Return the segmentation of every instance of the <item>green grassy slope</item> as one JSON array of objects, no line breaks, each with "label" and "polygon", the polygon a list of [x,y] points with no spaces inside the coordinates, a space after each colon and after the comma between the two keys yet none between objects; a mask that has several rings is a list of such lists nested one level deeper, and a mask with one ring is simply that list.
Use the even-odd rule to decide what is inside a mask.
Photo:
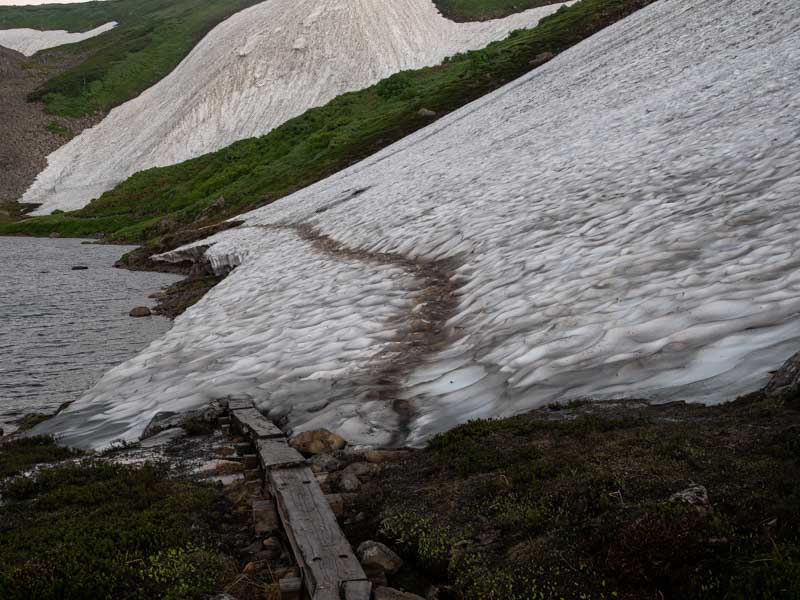
[{"label": "green grassy slope", "polygon": [[46,111],[52,114],[75,117],[106,111],[136,96],[168,74],[209,30],[229,16],[261,0],[112,0],[106,2],[16,7],[0,7],[0,28],[29,27],[39,29],[66,29],[70,31],[84,31],[110,21],[116,21],[120,24],[113,30],[89,40],[62,47],[66,51],[85,54],[87,58],[78,65],[51,79],[29,96],[29,100],[43,100]]},{"label": "green grassy slope", "polygon": [[434,2],[442,14],[451,20],[461,22],[486,20],[499,18],[533,8],[564,1],[565,0],[435,0]]},{"label": "green grassy slope", "polygon": [[274,201],[342,169],[432,122],[432,117],[418,113],[422,107],[443,115],[513,80],[553,56],[653,0],[584,0],[568,8],[563,8],[541,22],[535,29],[519,31],[483,50],[458,55],[437,67],[399,73],[365,90],[342,95],[325,106],[311,110],[262,137],[240,141],[219,151],[173,166],[139,172],[80,211],[26,220],[15,224],[0,225],[0,234],[46,235],[54,231],[64,236],[81,236],[103,232],[112,239],[143,242],[188,226],[207,225]]}]

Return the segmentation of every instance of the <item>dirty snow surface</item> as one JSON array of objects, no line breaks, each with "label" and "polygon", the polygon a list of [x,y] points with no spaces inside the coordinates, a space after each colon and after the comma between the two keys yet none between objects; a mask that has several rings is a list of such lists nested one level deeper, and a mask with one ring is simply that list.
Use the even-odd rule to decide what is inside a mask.
[{"label": "dirty snow surface", "polygon": [[0,45],[19,52],[26,56],[31,56],[40,50],[78,42],[97,36],[114,28],[118,24],[114,22],[109,22],[94,29],[80,33],[70,33],[65,30],[48,30],[42,31],[28,28],[8,29],[0,29]]},{"label": "dirty snow surface", "polygon": [[443,18],[430,0],[269,0],[229,17],[201,41],[175,71],[140,96],[113,110],[100,124],[84,132],[48,157],[48,165],[24,196],[26,202],[43,203],[35,214],[46,214],[55,209],[75,210],[139,170],[173,164],[225,147],[238,140],[264,134],[284,122],[347,91],[364,88],[396,72],[440,63],[446,57],[506,37],[512,30],[533,26],[543,17],[557,10],[560,4],[533,9],[494,22],[458,24]]},{"label": "dirty snow surface", "polygon": [[[720,402],[758,387],[800,345],[800,43],[800,3],[784,0],[661,0],[557,57],[543,67],[337,175],[246,216],[246,225],[201,242],[216,269],[239,265],[220,285],[179,319],[169,333],[136,358],[113,371],[50,426],[79,443],[101,444],[112,437],[136,437],[156,410],[179,410],[228,393],[249,393],[264,412],[299,430],[323,425],[361,443],[413,443],[472,418],[510,415],[554,401],[617,396]],[[452,259],[459,307],[447,323],[448,347],[423,356],[397,393],[414,410],[403,423],[394,415],[388,401],[373,400],[357,383],[367,378],[386,341],[395,336],[419,292],[408,272],[374,264],[333,260],[280,226],[307,223],[349,248],[431,260]],[[197,245],[168,257],[205,251]]]}]

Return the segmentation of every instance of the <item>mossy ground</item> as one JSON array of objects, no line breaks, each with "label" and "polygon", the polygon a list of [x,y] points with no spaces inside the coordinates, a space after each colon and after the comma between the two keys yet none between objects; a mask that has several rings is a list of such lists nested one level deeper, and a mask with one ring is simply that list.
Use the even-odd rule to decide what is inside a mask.
[{"label": "mossy ground", "polygon": [[[471,422],[434,438],[425,449],[383,475],[363,492],[360,509],[372,517],[350,532],[355,542],[379,529],[387,541],[401,549],[411,564],[395,583],[411,588],[425,580],[451,586],[451,597],[475,599],[664,598],[800,598],[800,417],[800,392],[775,396],[757,394],[725,406],[710,408],[679,403],[660,407],[628,402],[545,409],[511,419]],[[710,504],[697,506],[669,499],[672,495],[695,485],[706,486]]]},{"label": "mossy ground", "polygon": [[[218,529],[229,509],[218,488],[171,477],[167,466],[152,464],[137,466],[115,464],[100,457],[79,458],[80,453],[59,446],[50,438],[38,437],[0,444],[0,491],[4,503],[0,505],[0,596],[1,600],[113,598],[195,598],[218,589],[238,573],[238,566],[223,550]],[[22,472],[38,464],[68,459],[76,459],[38,470],[33,476],[18,476]]]},{"label": "mossy ground", "polygon": [[435,67],[399,73],[365,90],[342,95],[325,106],[311,110],[259,138],[243,140],[217,152],[169,167],[151,169],[136,174],[81,210],[0,225],[0,234],[45,235],[56,232],[63,236],[78,237],[102,233],[112,240],[154,243],[168,233],[212,224],[264,205],[322,179],[366,157],[432,122],[433,118],[419,110],[425,108],[442,116],[526,73],[535,66],[649,3],[652,0],[583,0],[542,20],[535,29],[518,31],[483,50],[458,55]]}]

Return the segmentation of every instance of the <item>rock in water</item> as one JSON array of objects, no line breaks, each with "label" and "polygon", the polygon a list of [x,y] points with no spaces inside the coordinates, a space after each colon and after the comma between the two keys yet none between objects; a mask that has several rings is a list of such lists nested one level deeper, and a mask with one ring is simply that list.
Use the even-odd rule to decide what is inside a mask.
[{"label": "rock in water", "polygon": [[147,307],[136,307],[130,311],[129,316],[134,317],[148,317],[152,315],[151,310]]},{"label": "rock in water", "polygon": [[78,265],[73,267],[70,269],[74,271],[81,270],[88,270],[88,267],[86,266]]},{"label": "rock in water", "polygon": [[289,441],[289,445],[305,455],[329,454],[342,449],[346,446],[347,442],[340,436],[325,429],[318,429],[320,430],[306,431],[292,437]]}]

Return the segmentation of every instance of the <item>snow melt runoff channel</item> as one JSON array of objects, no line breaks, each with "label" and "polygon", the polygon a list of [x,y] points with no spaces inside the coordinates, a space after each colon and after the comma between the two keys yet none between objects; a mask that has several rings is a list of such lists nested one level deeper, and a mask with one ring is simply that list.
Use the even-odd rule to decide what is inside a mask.
[{"label": "snow melt runoff channel", "polygon": [[643,397],[718,403],[759,387],[800,346],[800,138],[800,4],[783,0],[660,0],[553,59],[545,66],[336,175],[243,217],[246,224],[170,254],[172,260],[199,252],[219,271],[239,265],[226,279],[176,321],[172,330],[140,355],[108,373],[95,388],[45,427],[65,434],[65,441],[99,446],[114,437],[135,438],[155,411],[186,409],[227,394],[249,393],[263,412],[298,430],[327,426],[357,443],[390,443],[403,427],[395,410],[355,383],[370,380],[377,357],[395,341],[420,292],[420,284],[405,268],[326,255],[284,227],[308,226],[353,252],[385,253],[423,261],[458,260],[451,279],[458,300],[444,349],[424,354],[394,392],[412,408],[406,441],[413,444],[471,418],[511,415],[549,402],[581,398]]}]

